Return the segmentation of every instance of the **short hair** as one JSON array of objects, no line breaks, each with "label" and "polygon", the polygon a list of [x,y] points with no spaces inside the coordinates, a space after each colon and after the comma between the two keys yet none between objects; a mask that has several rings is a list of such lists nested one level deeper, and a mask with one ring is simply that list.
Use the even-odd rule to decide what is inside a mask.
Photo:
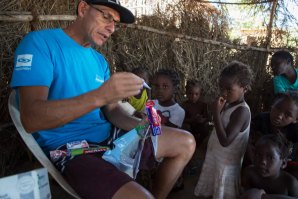
[{"label": "short hair", "polygon": [[291,147],[290,143],[282,133],[275,133],[273,134],[268,134],[261,137],[259,139],[256,143],[256,146],[260,144],[265,144],[269,143],[275,146],[279,149],[279,152],[281,159],[287,159],[290,153],[290,149]]},{"label": "short hair", "polygon": [[289,91],[278,93],[275,95],[273,102],[273,104],[277,101],[281,99],[288,99],[293,101],[298,108],[298,91],[293,90],[289,90]]},{"label": "short hair", "polygon": [[291,55],[289,51],[285,50],[280,50],[276,52],[272,55],[272,58],[281,59],[291,63],[292,67],[294,64],[294,59],[292,55]]},{"label": "short hair", "polygon": [[167,69],[162,69],[158,70],[155,74],[155,77],[161,76],[161,75],[169,77],[172,82],[173,86],[177,88],[179,86],[180,82],[180,77],[178,73],[173,70]]},{"label": "short hair", "polygon": [[193,87],[198,88],[201,90],[201,86],[198,80],[194,79],[191,79],[187,81],[186,85],[186,89],[195,88]]},{"label": "short hair", "polygon": [[238,61],[233,61],[230,63],[221,71],[220,78],[224,77],[228,77],[235,78],[236,82],[241,86],[244,87],[246,86],[249,90],[251,89],[251,85],[253,81],[253,74],[251,69],[250,66]]}]

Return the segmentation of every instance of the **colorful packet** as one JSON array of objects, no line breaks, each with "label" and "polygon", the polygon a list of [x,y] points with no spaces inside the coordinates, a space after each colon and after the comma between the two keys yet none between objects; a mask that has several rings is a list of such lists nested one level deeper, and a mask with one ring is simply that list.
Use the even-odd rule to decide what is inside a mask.
[{"label": "colorful packet", "polygon": [[88,154],[101,152],[106,151],[111,148],[108,147],[100,146],[97,147],[88,148],[72,149],[70,150],[70,154],[71,156],[75,156],[84,154]]},{"label": "colorful packet", "polygon": [[152,133],[153,136],[160,135],[161,133],[161,123],[160,118],[155,108],[154,107],[155,104],[154,103],[152,100],[150,100],[146,102],[146,108],[147,116],[149,121],[149,125],[151,129]]},{"label": "colorful packet", "polygon": [[58,150],[50,151],[50,157],[53,162],[54,162],[60,158],[62,157],[71,156],[75,156],[85,154],[97,153],[106,151],[110,149],[109,147],[105,146],[96,146],[98,147],[84,148],[72,149]]},{"label": "colorful packet", "polygon": [[55,151],[50,151],[50,157],[53,162],[56,162],[59,158],[69,156],[69,154],[67,150],[53,150]]},{"label": "colorful packet", "polygon": [[88,148],[89,146],[88,142],[85,140],[81,140],[83,141],[76,141],[70,142],[66,144],[67,149],[75,149],[84,148]]}]

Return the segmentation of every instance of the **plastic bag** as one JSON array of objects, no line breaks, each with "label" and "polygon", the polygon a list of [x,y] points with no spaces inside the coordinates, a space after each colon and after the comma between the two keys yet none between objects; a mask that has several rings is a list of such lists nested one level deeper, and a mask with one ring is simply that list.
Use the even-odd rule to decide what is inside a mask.
[{"label": "plastic bag", "polygon": [[135,129],[133,129],[125,134],[114,141],[113,142],[114,146],[115,146],[112,150],[108,150],[103,154],[102,158],[115,166],[120,170],[126,173],[131,177],[135,179],[137,174],[140,161],[140,159],[144,143],[145,138],[142,138]]}]

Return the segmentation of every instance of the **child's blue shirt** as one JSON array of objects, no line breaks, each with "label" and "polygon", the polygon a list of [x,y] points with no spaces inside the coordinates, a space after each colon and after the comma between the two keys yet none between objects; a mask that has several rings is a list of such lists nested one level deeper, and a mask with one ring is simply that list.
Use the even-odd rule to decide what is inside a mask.
[{"label": "child's blue shirt", "polygon": [[288,79],[281,75],[276,76],[273,78],[274,92],[275,94],[288,91],[289,90],[294,90],[298,91],[298,69],[295,69],[297,78],[296,77],[296,81],[292,84],[290,83]]}]

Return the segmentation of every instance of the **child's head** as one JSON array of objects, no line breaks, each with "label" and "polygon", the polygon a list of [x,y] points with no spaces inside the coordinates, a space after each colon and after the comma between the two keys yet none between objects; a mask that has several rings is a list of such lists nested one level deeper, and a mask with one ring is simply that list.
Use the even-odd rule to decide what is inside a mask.
[{"label": "child's head", "polygon": [[175,71],[166,69],[159,69],[155,74],[154,79],[154,83],[153,87],[155,95],[155,96],[159,101],[160,102],[169,102],[173,100],[174,100],[174,94],[177,92],[180,81],[180,79],[179,75]]},{"label": "child's head", "polygon": [[196,103],[199,99],[201,95],[201,87],[198,81],[196,80],[188,80],[186,86],[186,93],[188,100],[192,102],[192,103]]},{"label": "child's head", "polygon": [[278,133],[279,134],[271,134],[263,136],[257,141],[255,149],[255,156],[254,160],[257,171],[262,177],[276,177],[279,175],[280,169],[285,167],[286,165],[286,161],[289,154],[289,145],[286,139],[282,134]]},{"label": "child's head", "polygon": [[249,90],[251,89],[251,85],[253,80],[253,75],[251,70],[249,66],[237,61],[233,61],[224,68],[221,73],[219,79],[219,86],[222,97],[224,97],[227,101],[229,103],[235,102],[240,100],[244,98],[244,93]]},{"label": "child's head", "polygon": [[289,52],[284,50],[280,50],[280,51],[275,52],[272,57],[271,62],[271,68],[273,72],[274,76],[284,74],[286,70],[293,67],[294,63],[293,62],[293,57]]},{"label": "child's head", "polygon": [[132,70],[131,72],[140,77],[147,83],[149,82],[149,74],[147,69],[143,67],[139,67],[132,69]]},{"label": "child's head", "polygon": [[277,94],[272,105],[271,111],[270,114],[270,120],[272,125],[278,127],[284,127],[292,123],[296,123],[298,119],[298,92],[296,91],[287,91],[289,92],[281,93]]}]

